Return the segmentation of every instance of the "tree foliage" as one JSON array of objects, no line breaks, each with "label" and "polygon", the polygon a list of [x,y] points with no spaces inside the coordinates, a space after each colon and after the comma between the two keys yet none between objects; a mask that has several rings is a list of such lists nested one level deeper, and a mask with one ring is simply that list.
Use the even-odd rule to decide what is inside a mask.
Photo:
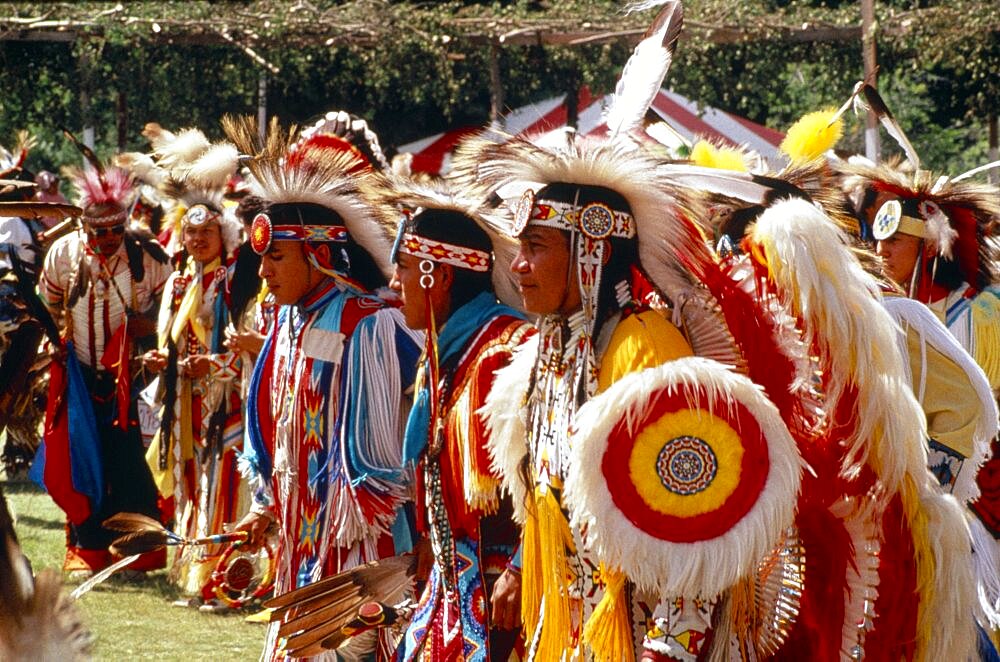
[{"label": "tree foliage", "polygon": [[[223,113],[256,113],[259,75],[268,74],[267,109],[285,121],[306,122],[332,108],[346,108],[369,119],[386,146],[397,145],[457,125],[486,123],[490,110],[490,48],[497,48],[505,106],[513,107],[589,85],[596,92],[610,91],[637,35],[652,18],[651,12],[626,16],[613,0],[530,0],[424,3],[380,0],[246,2],[7,3],[11,16],[0,20],[0,67],[5,94],[0,99],[0,143],[10,143],[17,129],[28,128],[41,138],[29,165],[51,168],[74,158],[56,129],[62,124],[77,132],[88,122],[97,128],[98,153],[111,154],[123,137],[127,149],[145,148],[138,130],[150,120],[171,128],[197,125],[216,138]],[[841,103],[862,74],[858,3],[832,0],[690,0],[685,3],[686,26],[667,85],[692,98],[783,130],[804,112]],[[931,168],[953,171],[985,161],[987,113],[995,113],[1000,85],[1000,8],[994,0],[880,0],[877,4],[880,87]],[[844,145],[861,147],[860,121],[852,122]],[[88,117],[82,115],[81,95],[89,96]]]}]

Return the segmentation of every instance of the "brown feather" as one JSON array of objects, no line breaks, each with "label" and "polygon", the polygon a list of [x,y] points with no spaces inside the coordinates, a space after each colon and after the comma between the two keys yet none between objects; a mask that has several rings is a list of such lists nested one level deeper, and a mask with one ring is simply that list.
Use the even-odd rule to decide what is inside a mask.
[{"label": "brown feather", "polygon": [[907,158],[917,171],[920,167],[920,161],[916,151],[891,111],[876,89],[869,84],[865,84],[861,90],[866,102],[886,130],[897,142],[906,154]]},{"label": "brown feather", "polygon": [[275,610],[272,614],[272,620],[276,620],[280,614],[279,610],[290,608],[316,597],[325,595],[343,587],[353,585],[351,577],[348,573],[342,573],[276,596],[264,602],[263,607]]},{"label": "brown feather", "polygon": [[266,602],[265,606],[272,609],[271,620],[290,619],[279,626],[279,635],[286,638],[285,650],[292,658],[313,655],[329,648],[327,641],[338,646],[347,638],[340,630],[355,617],[359,607],[368,601],[390,602],[399,598],[401,592],[411,587],[416,568],[416,556],[409,555],[393,557],[373,562],[279,596]]},{"label": "brown feather", "polygon": [[291,605],[275,609],[272,615],[272,620],[288,617],[294,618],[323,608],[328,604],[340,603],[343,599],[356,597],[364,591],[351,581],[330,591],[298,601]]},{"label": "brown feather", "polygon": [[310,605],[303,605],[287,612],[295,616],[279,626],[279,633],[282,637],[302,631],[306,631],[328,622],[337,621],[345,623],[352,618],[358,606],[366,601],[360,589],[354,586],[354,590],[340,593],[336,597],[324,598],[323,604],[316,602]]},{"label": "brown feather", "polygon": [[323,651],[321,641],[339,631],[343,624],[339,622],[329,622],[304,632],[286,638],[283,650],[291,657],[304,657],[317,654]]},{"label": "brown feather", "polygon": [[61,128],[64,135],[77,149],[84,157],[89,164],[100,174],[103,182],[104,167],[100,160],[90,147],[82,143],[76,138],[74,134],[64,127]]},{"label": "brown feather", "polygon": [[0,216],[10,216],[30,219],[47,218],[55,218],[59,219],[77,217],[83,213],[81,208],[71,204],[33,201],[22,202],[13,201],[9,202],[0,202]]},{"label": "brown feather", "polygon": [[129,533],[114,540],[110,547],[112,553],[122,556],[127,556],[155,551],[174,542],[166,531],[143,530]]},{"label": "brown feather", "polygon": [[165,526],[153,518],[140,513],[126,512],[120,512],[106,519],[103,523],[103,527],[113,530],[125,532],[146,531],[158,531],[162,532],[166,531]]},{"label": "brown feather", "polygon": [[285,607],[297,606],[306,600],[331,592],[346,585],[351,584],[370,590],[386,579],[400,575],[412,577],[416,570],[416,557],[412,555],[400,555],[372,562],[302,587],[275,597],[264,603],[264,607],[276,610]]}]

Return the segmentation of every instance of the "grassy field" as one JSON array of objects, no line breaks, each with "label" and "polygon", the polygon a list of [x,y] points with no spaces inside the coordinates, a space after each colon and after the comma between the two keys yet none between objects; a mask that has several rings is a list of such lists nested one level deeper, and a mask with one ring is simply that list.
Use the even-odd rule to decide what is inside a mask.
[{"label": "grassy field", "polygon": [[[167,580],[165,571],[159,571],[142,580],[127,583],[113,577],[80,598],[78,606],[87,625],[94,637],[94,660],[254,660],[258,657],[264,638],[264,626],[244,622],[245,613],[219,615],[172,607],[171,602],[181,596]],[[17,533],[24,552],[37,571],[46,567],[61,569],[65,549],[64,515],[46,494],[32,485],[4,483],[3,488],[17,521]],[[79,583],[66,580],[67,592]]]}]

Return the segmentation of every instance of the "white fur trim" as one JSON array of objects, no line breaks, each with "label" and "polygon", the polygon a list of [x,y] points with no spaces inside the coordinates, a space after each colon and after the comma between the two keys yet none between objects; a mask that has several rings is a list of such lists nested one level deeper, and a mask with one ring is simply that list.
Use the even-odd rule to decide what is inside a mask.
[{"label": "white fur trim", "polygon": [[[622,569],[640,588],[657,591],[661,595],[717,595],[756,568],[758,561],[781,541],[787,528],[792,525],[803,466],[796,444],[774,405],[766,397],[759,386],[723,365],[703,358],[690,357],[628,375],[582,406],[578,413],[563,501],[569,506],[573,525],[585,531],[587,540],[602,561]],[[723,415],[738,402],[755,417],[768,443],[769,467],[766,483],[753,508],[728,531],[714,539],[682,544],[663,541],[642,531],[619,511],[609,491],[601,466],[611,430],[623,418],[632,431],[643,415],[652,394],[659,391],[683,394],[692,400],[703,390],[718,409],[713,413]]]},{"label": "white fur trim", "polygon": [[896,342],[897,327],[883,306],[877,281],[865,272],[848,247],[846,237],[822,211],[804,200],[794,199],[775,203],[760,216],[751,233],[754,241],[764,246],[775,284],[805,323],[807,345],[817,344],[825,380],[825,410],[832,414],[849,384],[858,389],[856,424],[853,434],[843,441],[846,451],[843,470],[848,473],[869,462],[878,474],[886,494],[896,493],[907,472],[920,483],[928,476],[923,413],[907,385],[903,359]]},{"label": "white fur trim", "polygon": [[925,633],[928,645],[925,655],[926,660],[979,660],[974,616],[977,603],[977,588],[970,542],[971,535],[963,514],[964,508],[950,495],[942,494],[935,490],[926,490],[921,499],[921,506],[928,518],[926,529],[934,566],[933,601],[919,610],[918,633]]},{"label": "white fur trim", "polygon": [[994,629],[1000,628],[1000,546],[997,541],[976,516],[970,514],[968,518],[972,537],[973,557],[975,566],[979,603],[978,612],[985,628]]},{"label": "white fur trim", "polygon": [[488,432],[487,446],[491,459],[491,469],[501,476],[503,488],[512,498],[515,520],[520,524],[524,523],[527,488],[521,476],[520,468],[522,461],[528,452],[525,413],[525,399],[538,351],[539,338],[536,334],[516,349],[509,364],[495,373],[492,387],[484,405],[480,411],[485,418]]},{"label": "white fur trim", "polygon": [[198,187],[208,189],[224,189],[230,179],[236,172],[238,168],[239,152],[233,144],[227,142],[215,143],[202,153],[191,165],[187,175],[187,182]]}]

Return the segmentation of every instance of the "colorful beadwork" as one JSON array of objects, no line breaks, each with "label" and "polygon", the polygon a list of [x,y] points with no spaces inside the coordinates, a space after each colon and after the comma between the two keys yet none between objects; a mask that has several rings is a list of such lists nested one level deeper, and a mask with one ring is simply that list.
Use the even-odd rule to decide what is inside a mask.
[{"label": "colorful beadwork", "polygon": [[669,440],[660,451],[657,461],[657,472],[664,487],[676,494],[689,495],[703,491],[713,482],[718,470],[718,463],[715,455],[708,443],[696,437],[686,435]]}]

